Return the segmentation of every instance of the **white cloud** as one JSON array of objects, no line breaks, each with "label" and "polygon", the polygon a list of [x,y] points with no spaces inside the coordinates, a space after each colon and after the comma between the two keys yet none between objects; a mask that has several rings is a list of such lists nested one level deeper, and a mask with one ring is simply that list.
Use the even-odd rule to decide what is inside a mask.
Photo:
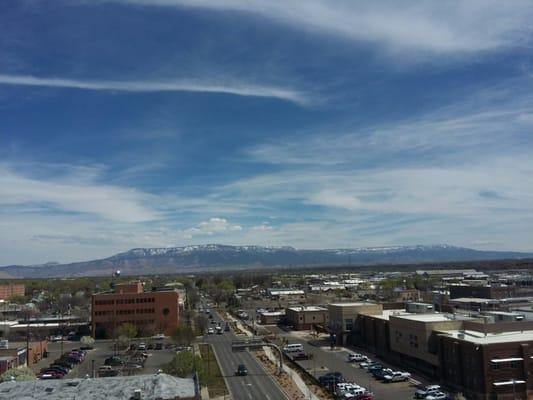
[{"label": "white cloud", "polygon": [[133,92],[137,93],[148,92],[184,92],[218,93],[246,96],[276,98],[282,100],[294,102],[302,105],[309,104],[308,100],[304,94],[294,90],[272,86],[241,82],[210,82],[195,80],[153,81],[126,81],[106,80],[90,81],[59,78],[42,78],[30,76],[10,75],[0,75],[0,84],[22,86],[34,86],[41,87],[62,88],[104,91]]},{"label": "white cloud", "polygon": [[251,0],[109,0],[117,2],[149,6],[192,7],[247,12],[299,28],[315,32],[323,32],[363,42],[383,44],[388,50],[399,54],[405,50],[428,52],[440,54],[466,53],[497,49],[506,46],[516,46],[526,42],[531,32],[530,21],[533,17],[533,7],[528,0],[510,0],[503,5],[499,0],[473,0],[466,2],[458,0],[444,2],[396,1],[337,1],[333,4],[326,0]]},{"label": "white cloud", "polygon": [[184,237],[189,239],[195,236],[210,236],[222,233],[239,231],[243,228],[239,225],[230,224],[225,218],[212,217],[208,221],[204,221],[193,227],[187,229],[183,231]]},{"label": "white cloud", "polygon": [[85,168],[73,168],[71,173],[59,178],[32,178],[14,172],[6,167],[0,166],[0,206],[5,207],[9,206],[24,210],[28,206],[41,212],[48,212],[52,210],[56,212],[70,212],[88,214],[107,220],[126,222],[137,222],[153,220],[160,218],[159,213],[145,204],[152,200],[151,196],[133,189],[96,183],[93,176],[95,172]]}]

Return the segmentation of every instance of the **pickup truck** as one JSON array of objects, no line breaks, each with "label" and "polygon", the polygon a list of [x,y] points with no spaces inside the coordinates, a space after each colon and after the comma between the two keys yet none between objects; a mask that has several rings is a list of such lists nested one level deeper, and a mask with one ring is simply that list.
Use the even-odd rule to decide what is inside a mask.
[{"label": "pickup truck", "polygon": [[397,382],[406,381],[411,377],[410,373],[397,371],[384,376],[383,378],[385,382]]}]

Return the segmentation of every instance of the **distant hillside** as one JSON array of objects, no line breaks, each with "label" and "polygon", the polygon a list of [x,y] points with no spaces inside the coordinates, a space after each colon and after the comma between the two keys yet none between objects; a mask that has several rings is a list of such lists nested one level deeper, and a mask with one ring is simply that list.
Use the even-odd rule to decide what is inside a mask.
[{"label": "distant hillside", "polygon": [[54,263],[34,266],[10,266],[0,267],[0,278],[23,278],[32,277],[37,278],[87,276],[99,276],[111,274],[117,269],[128,275],[173,273],[231,269],[319,266],[398,264],[416,264],[420,263],[508,259],[533,258],[533,254],[512,252],[482,251],[445,245],[427,246],[407,246],[348,249],[300,250],[290,247],[234,246],[214,244],[167,248],[138,248],[103,259],[65,264]]}]

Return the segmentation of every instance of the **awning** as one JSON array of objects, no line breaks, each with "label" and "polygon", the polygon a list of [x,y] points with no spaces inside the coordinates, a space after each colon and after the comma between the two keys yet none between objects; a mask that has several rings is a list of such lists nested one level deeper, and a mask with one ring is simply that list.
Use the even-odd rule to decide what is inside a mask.
[{"label": "awning", "polygon": [[515,361],[523,361],[523,358],[507,358],[503,359],[492,359],[491,362],[494,363],[512,362]]},{"label": "awning", "polygon": [[526,382],[522,380],[509,380],[511,381],[494,382],[493,385],[498,387],[499,386],[511,385],[516,384],[523,384]]}]

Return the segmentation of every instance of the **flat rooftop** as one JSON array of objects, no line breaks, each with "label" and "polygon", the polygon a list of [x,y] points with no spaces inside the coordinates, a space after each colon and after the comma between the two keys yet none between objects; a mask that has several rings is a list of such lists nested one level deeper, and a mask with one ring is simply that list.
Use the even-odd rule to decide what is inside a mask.
[{"label": "flat rooftop", "polygon": [[414,321],[425,322],[439,322],[452,321],[457,319],[453,314],[431,313],[426,314],[414,314],[392,315],[395,317],[406,319]]},{"label": "flat rooftop", "polygon": [[485,334],[480,332],[468,330],[450,330],[448,331],[444,331],[439,336],[446,336],[465,341],[478,344],[494,344],[501,343],[524,342],[533,341],[533,330],[518,331],[499,333],[489,333]]},{"label": "flat rooftop", "polygon": [[327,311],[327,308],[316,306],[296,306],[292,307],[290,307],[287,309],[297,312],[312,312]]},{"label": "flat rooftop", "polygon": [[333,303],[329,304],[332,306],[341,307],[354,307],[370,305],[377,305],[377,303],[361,302],[352,302],[348,303]]},{"label": "flat rooftop", "polygon": [[386,320],[388,321],[391,315],[396,316],[410,315],[412,314],[408,313],[403,309],[394,309],[389,310],[383,310],[381,314],[370,314],[362,313],[362,315],[366,315],[379,319]]},{"label": "flat rooftop", "polygon": [[195,397],[195,386],[192,379],[178,378],[165,374],[157,375],[143,375],[116,377],[88,379],[77,379],[43,380],[5,382],[0,385],[0,399],[33,400],[41,399],[54,400],[65,400],[69,399],[86,400],[130,400],[133,396],[135,390],[140,388],[142,400],[161,400],[190,399]]}]

